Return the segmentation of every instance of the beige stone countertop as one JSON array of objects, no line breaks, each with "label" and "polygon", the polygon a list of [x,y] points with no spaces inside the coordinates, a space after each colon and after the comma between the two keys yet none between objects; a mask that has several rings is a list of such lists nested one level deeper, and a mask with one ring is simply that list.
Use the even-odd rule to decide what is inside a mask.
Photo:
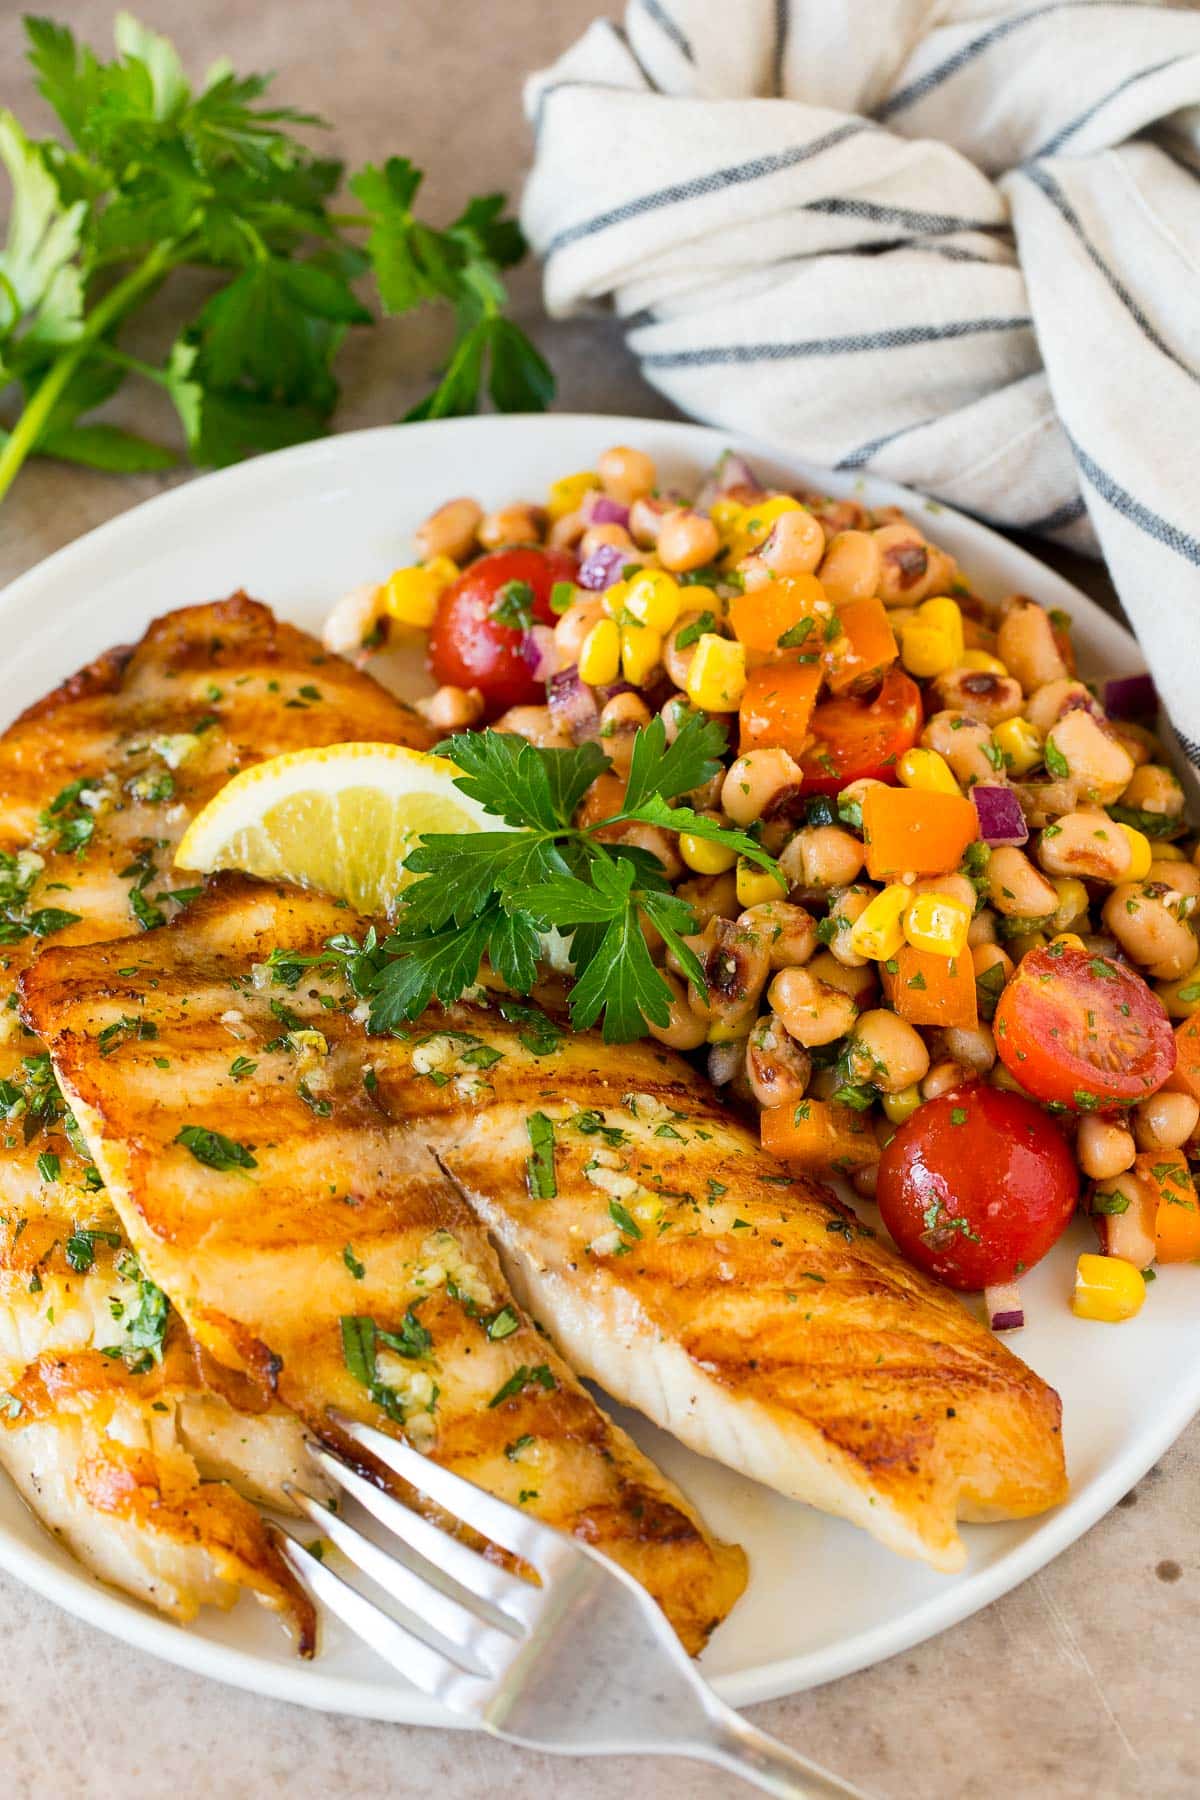
[{"label": "beige stone countertop", "polygon": [[[1200,1427],[1194,1425],[1153,1471],[1079,1543],[1007,1597],[937,1639],[849,1679],[753,1710],[760,1725],[888,1800],[1133,1800],[1185,1800],[1200,1793],[1200,1626]],[[572,1762],[535,1756],[478,1737],[414,1730],[307,1712],[202,1680],[132,1650],[65,1615],[12,1579],[0,1576],[0,1800],[56,1795],[57,1800],[251,1800],[278,1794],[301,1800],[355,1795],[452,1797],[553,1791],[564,1800],[706,1800],[747,1790],[695,1766],[646,1760]],[[521,76],[568,44],[603,2],[596,0],[185,0],[141,0],[139,16],[176,39],[192,68],[228,54],[236,68],[278,70],[277,94],[334,121],[336,148],[354,162],[402,151],[427,169],[430,213],[445,217],[476,189],[518,185],[529,148],[518,99]],[[78,535],[183,476],[115,478],[40,462],[24,470],[0,515],[0,585]],[[671,410],[639,379],[610,321],[551,324],[540,316],[535,270],[516,278],[519,309],[557,370],[562,409],[666,415]],[[340,428],[394,420],[424,391],[444,341],[435,322],[400,320],[346,348]],[[23,64],[18,4],[0,4],[0,102],[41,123]],[[108,43],[115,0],[76,0],[48,7],[101,47]],[[171,425],[139,401],[114,415],[162,431]],[[1104,597],[1103,574],[1088,569],[1084,584]]]}]

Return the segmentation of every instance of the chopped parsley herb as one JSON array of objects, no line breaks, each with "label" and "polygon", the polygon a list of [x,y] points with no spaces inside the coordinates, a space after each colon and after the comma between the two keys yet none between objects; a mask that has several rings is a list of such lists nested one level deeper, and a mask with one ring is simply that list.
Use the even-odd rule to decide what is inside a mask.
[{"label": "chopped parsley herb", "polygon": [[555,1378],[547,1365],[543,1364],[531,1367],[523,1364],[514,1373],[489,1400],[488,1408],[493,1409],[523,1392],[526,1387],[538,1386],[547,1391],[553,1391],[557,1386]]},{"label": "chopped parsley herb", "polygon": [[800,620],[781,634],[777,640],[778,647],[782,649],[800,648],[815,628],[816,620],[810,616]]},{"label": "chopped parsley herb", "polygon": [[377,1330],[374,1319],[367,1315],[343,1315],[340,1320],[344,1364],[350,1374],[366,1388],[373,1402],[395,1423],[403,1424],[405,1419],[404,1407],[395,1389],[382,1382],[377,1374]]},{"label": "chopped parsley herb", "polygon": [[433,1343],[432,1333],[417,1319],[416,1308],[424,1302],[419,1300],[405,1310],[399,1331],[394,1333],[377,1327],[377,1334],[380,1342],[397,1354],[409,1360],[419,1360],[428,1355]]},{"label": "chopped parsley herb", "polygon": [[344,1247],[342,1253],[342,1259],[345,1266],[355,1280],[362,1280],[365,1275],[365,1265],[356,1255],[351,1244],[347,1243]]},{"label": "chopped parsley herb", "polygon": [[963,1126],[967,1121],[968,1114],[965,1108],[956,1106],[952,1108],[950,1117],[952,1126]]},{"label": "chopped parsley herb", "polygon": [[555,1169],[555,1138],[554,1125],[547,1115],[539,1111],[529,1116],[526,1123],[532,1151],[526,1162],[526,1185],[531,1197],[541,1199],[556,1197],[558,1192]]},{"label": "chopped parsley herb", "polygon": [[551,612],[560,616],[565,613],[574,602],[576,595],[576,588],[574,583],[569,581],[556,581],[551,588],[549,603]]},{"label": "chopped parsley herb", "polygon": [[490,1316],[486,1322],[486,1336],[493,1341],[500,1341],[516,1332],[520,1326],[519,1316],[513,1306],[506,1305]]},{"label": "chopped parsley herb", "polygon": [[1120,1215],[1128,1211],[1131,1204],[1130,1197],[1119,1189],[1115,1189],[1109,1192],[1095,1193],[1092,1198],[1091,1207],[1092,1212],[1107,1216]]},{"label": "chopped parsley herb", "polygon": [[187,1149],[197,1161],[210,1168],[220,1172],[252,1170],[258,1166],[250,1147],[231,1139],[218,1131],[196,1125],[186,1125],[180,1129],[173,1141]]},{"label": "chopped parsley herb", "polygon": [[131,1040],[154,1041],[158,1036],[157,1026],[153,1021],[132,1015],[124,1015],[101,1030],[96,1041],[102,1058],[111,1054],[124,1042]]},{"label": "chopped parsley herb", "polygon": [[627,1134],[622,1128],[607,1125],[603,1113],[597,1109],[582,1109],[567,1121],[568,1126],[586,1135],[599,1135],[609,1147],[619,1147],[627,1143]]},{"label": "chopped parsley herb", "polygon": [[519,1460],[521,1453],[536,1441],[532,1434],[524,1433],[505,1446],[504,1454],[507,1460],[514,1462]]},{"label": "chopped parsley herb", "polygon": [[623,1234],[632,1239],[641,1239],[642,1235],[640,1227],[625,1207],[617,1199],[610,1199],[608,1208],[609,1216]]},{"label": "chopped parsley herb", "polygon": [[706,609],[698,617],[682,627],[676,634],[675,645],[677,650],[683,650],[696,645],[702,635],[717,631],[717,621],[714,614]]},{"label": "chopped parsley herb", "polygon": [[115,1230],[89,1227],[75,1229],[66,1240],[65,1253],[69,1265],[76,1273],[86,1273],[92,1269],[95,1261],[95,1244],[101,1243],[118,1250],[122,1243],[121,1234]]},{"label": "chopped parsley herb", "polygon": [[43,1181],[50,1182],[59,1181],[61,1169],[61,1158],[57,1154],[46,1151],[39,1154],[36,1160],[36,1165],[39,1176]]},{"label": "chopped parsley herb", "polygon": [[1044,750],[1044,762],[1049,773],[1057,779],[1067,779],[1070,774],[1070,768],[1066,758],[1054,743],[1052,736],[1048,736],[1045,741]]},{"label": "chopped parsley herb", "polygon": [[234,1082],[239,1082],[254,1073],[258,1066],[257,1062],[243,1055],[238,1055],[229,1066],[228,1074]]},{"label": "chopped parsley herb", "polygon": [[534,623],[534,609],[535,597],[531,584],[522,580],[510,580],[497,591],[490,613],[490,618],[500,625],[523,632],[529,631]]}]

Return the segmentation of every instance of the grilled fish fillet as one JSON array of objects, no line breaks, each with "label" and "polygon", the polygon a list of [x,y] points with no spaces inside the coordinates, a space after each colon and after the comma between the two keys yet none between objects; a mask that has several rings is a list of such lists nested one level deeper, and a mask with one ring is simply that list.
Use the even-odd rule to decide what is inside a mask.
[{"label": "grilled fish fillet", "polygon": [[178,1324],[170,1325],[162,1367],[132,1340],[161,1335],[166,1311],[141,1274],[55,1083],[45,1049],[22,1030],[15,1009],[16,978],[45,942],[82,942],[124,935],[186,905],[187,891],[171,871],[172,850],[193,813],[240,767],[277,752],[362,735],[421,746],[430,740],[423,721],[302,632],[277,622],[267,608],[240,597],[174,612],[152,625],[139,645],[107,653],[26,712],[0,739],[0,1279],[0,1457],[41,1519],[99,1574],[182,1619],[202,1601],[230,1604],[240,1584],[256,1588],[290,1612],[302,1642],[311,1641],[311,1611],[248,1501],[286,1504],[281,1483],[311,1472],[295,1417],[197,1355]]},{"label": "grilled fish fillet", "polygon": [[[288,1332],[311,1368],[323,1357],[332,1399],[360,1399],[337,1366],[339,1348],[303,1340],[317,1283],[335,1295],[334,1308],[363,1308],[366,1296],[336,1266],[339,1231],[376,1278],[370,1235],[387,1229],[372,1200],[376,1157],[421,1200],[429,1228],[452,1216],[458,1236],[472,1229],[429,1175],[431,1149],[497,1238],[509,1269],[569,1363],[697,1449],[792,1495],[857,1522],[890,1547],[952,1570],[965,1558],[955,1519],[1022,1516],[1056,1504],[1065,1492],[1058,1397],[944,1291],[886,1250],[820,1187],[788,1177],[682,1059],[654,1044],[607,1046],[595,1035],[507,1022],[493,1006],[461,1005],[429,1017],[403,1037],[362,1040],[338,1005],[348,1004],[338,980],[288,966],[352,926],[345,912],[294,893],[219,879],[184,918],[139,943],[137,973],[121,976],[129,948],[49,951],[25,980],[25,1007],[47,1039],[133,1239],[213,1353],[266,1367],[282,1352],[279,1392],[313,1417],[304,1368],[289,1369]],[[295,1061],[267,1046],[280,1027],[268,1001],[295,978],[284,998],[304,1027],[330,1034],[330,1053],[306,1079],[331,1118],[306,1122]],[[240,985],[259,1069],[254,1090],[222,1080],[223,1045],[214,1020],[231,980]],[[200,1171],[175,1136],[191,1122],[257,1145],[250,1180]],[[155,1020],[187,1080],[158,1078],[146,1045],[132,1040],[104,1059],[95,1040],[116,1015],[134,1008]],[[440,1295],[418,1314],[432,1329],[466,1328]],[[545,1403],[532,1388],[521,1400],[513,1427],[524,1434]],[[479,1246],[470,1259],[497,1278]],[[252,966],[274,948],[276,969]],[[456,1454],[449,1425],[439,1453]],[[408,1263],[393,1275],[412,1291]],[[504,1471],[484,1463],[488,1486]]]},{"label": "grilled fish fillet", "polygon": [[[391,1062],[405,1063],[399,1044],[367,1038],[339,973],[302,966],[332,936],[357,925],[343,908],[298,890],[221,876],[176,921],[137,940],[46,951],[23,982],[27,1016],[51,1045],[62,1084],[144,1268],[170,1295],[205,1351],[299,1414],[314,1433],[362,1460],[328,1415],[329,1407],[407,1437],[445,1465],[613,1555],[656,1597],[689,1649],[697,1651],[745,1585],[743,1554],[710,1539],[689,1503],[598,1408],[557,1352],[515,1306],[484,1230],[426,1151],[393,1123]],[[489,1070],[464,1068],[458,1116],[490,1095]],[[122,1017],[137,1017],[154,1035],[128,1030],[117,1044],[101,1038]]]}]

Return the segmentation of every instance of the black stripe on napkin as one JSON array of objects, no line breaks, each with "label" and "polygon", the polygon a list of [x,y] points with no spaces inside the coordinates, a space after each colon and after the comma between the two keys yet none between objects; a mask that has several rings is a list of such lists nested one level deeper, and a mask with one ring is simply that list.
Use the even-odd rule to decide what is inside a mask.
[{"label": "black stripe on napkin", "polygon": [[1096,463],[1093,458],[1068,434],[1068,439],[1080,469],[1096,492],[1116,511],[1140,528],[1144,533],[1200,568],[1200,540],[1164,518],[1141,502]]},{"label": "black stripe on napkin", "polygon": [[638,0],[643,10],[687,61],[694,63],[695,57],[692,45],[684,31],[661,3],[661,0]]},{"label": "black stripe on napkin", "polygon": [[692,367],[782,361],[811,356],[821,357],[881,350],[901,349],[921,344],[995,332],[1032,329],[1032,320],[1027,315],[1009,318],[986,318],[936,325],[895,327],[880,332],[792,342],[726,345],[647,353],[639,358],[644,368]]},{"label": "black stripe on napkin", "polygon": [[1064,144],[1108,105],[1133,86],[1181,62],[1190,60],[1197,52],[1185,52],[1139,70],[1129,75],[1105,95],[1095,101],[1033,152],[1033,156],[1038,158],[1056,153]]}]

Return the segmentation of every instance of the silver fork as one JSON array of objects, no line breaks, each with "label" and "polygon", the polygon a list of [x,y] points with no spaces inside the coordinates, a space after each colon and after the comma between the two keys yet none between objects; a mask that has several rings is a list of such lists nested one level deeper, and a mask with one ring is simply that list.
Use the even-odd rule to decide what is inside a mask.
[{"label": "silver fork", "polygon": [[293,1532],[281,1527],[284,1551],[295,1571],[332,1613],[425,1694],[507,1741],[539,1750],[581,1755],[650,1752],[712,1763],[781,1800],[866,1800],[863,1795],[742,1720],[703,1681],[655,1602],[629,1575],[602,1554],[535,1519],[372,1428],[335,1414],[339,1431],[441,1508],[536,1570],[540,1587],[507,1571],[388,1494],[321,1445],[308,1445],[314,1460],[335,1485],[358,1502],[400,1542],[386,1552],[304,1490],[289,1488],[289,1496],[346,1558],[397,1604],[405,1621],[380,1607],[309,1551]]}]

